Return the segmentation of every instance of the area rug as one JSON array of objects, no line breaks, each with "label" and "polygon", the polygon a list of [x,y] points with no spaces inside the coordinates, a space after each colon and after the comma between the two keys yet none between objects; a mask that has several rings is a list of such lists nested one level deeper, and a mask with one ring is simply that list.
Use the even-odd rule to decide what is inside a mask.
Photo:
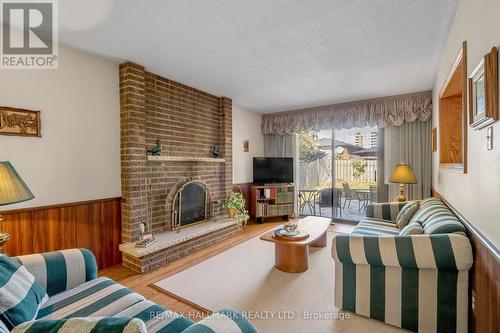
[{"label": "area rug", "polygon": [[233,308],[244,312],[261,333],[328,332],[397,332],[404,331],[380,322],[339,310],[333,306],[334,266],[330,253],[332,240],[336,233],[328,232],[328,246],[324,248],[310,248],[309,257],[309,269],[302,273],[284,273],[274,268],[274,244],[255,237],[185,270],[155,283],[156,288],[204,309],[214,311],[224,308]]}]

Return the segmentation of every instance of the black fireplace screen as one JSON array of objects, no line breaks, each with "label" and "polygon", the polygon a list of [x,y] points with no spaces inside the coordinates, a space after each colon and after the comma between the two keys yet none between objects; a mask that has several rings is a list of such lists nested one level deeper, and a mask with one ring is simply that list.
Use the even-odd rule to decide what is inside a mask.
[{"label": "black fireplace screen", "polygon": [[179,214],[178,227],[182,227],[190,224],[202,221],[206,219],[207,210],[206,199],[207,201],[206,190],[201,184],[197,183],[190,183],[184,186],[178,197],[178,210]]}]

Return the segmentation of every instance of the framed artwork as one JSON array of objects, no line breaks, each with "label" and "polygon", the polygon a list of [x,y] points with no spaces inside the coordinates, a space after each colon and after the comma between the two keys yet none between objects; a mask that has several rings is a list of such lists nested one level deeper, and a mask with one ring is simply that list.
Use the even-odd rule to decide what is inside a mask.
[{"label": "framed artwork", "polygon": [[249,152],[249,140],[243,140],[243,151],[245,152]]},{"label": "framed artwork", "polygon": [[41,137],[40,111],[36,111],[0,106],[0,134],[4,135],[25,136]]},{"label": "framed artwork", "polygon": [[436,127],[432,129],[432,152],[436,152],[437,150],[437,129]]},{"label": "framed artwork", "polygon": [[469,78],[469,122],[471,126],[476,129],[481,129],[498,120],[498,109],[499,105],[498,96],[498,51],[494,47],[479,63],[471,74]]}]

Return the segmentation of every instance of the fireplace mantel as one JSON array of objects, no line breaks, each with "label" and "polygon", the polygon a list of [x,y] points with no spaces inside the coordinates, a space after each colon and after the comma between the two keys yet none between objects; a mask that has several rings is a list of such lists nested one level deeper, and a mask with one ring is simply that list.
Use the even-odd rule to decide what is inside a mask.
[{"label": "fireplace mantel", "polygon": [[198,157],[178,156],[155,156],[147,155],[147,160],[151,162],[166,162],[170,161],[185,162],[203,162],[220,163],[224,163],[226,160],[223,158]]}]

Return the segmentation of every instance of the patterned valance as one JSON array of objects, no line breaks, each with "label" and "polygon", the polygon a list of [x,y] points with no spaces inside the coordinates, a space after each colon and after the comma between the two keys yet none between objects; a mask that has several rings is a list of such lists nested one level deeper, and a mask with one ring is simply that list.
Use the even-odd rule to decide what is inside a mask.
[{"label": "patterned valance", "polygon": [[300,132],[304,130],[318,130],[334,128],[339,129],[347,129],[356,127],[375,126],[381,127],[392,126],[399,126],[405,122],[426,121],[432,117],[432,91],[415,93],[346,103],[276,113],[264,114],[262,120],[262,134],[291,134]]}]

